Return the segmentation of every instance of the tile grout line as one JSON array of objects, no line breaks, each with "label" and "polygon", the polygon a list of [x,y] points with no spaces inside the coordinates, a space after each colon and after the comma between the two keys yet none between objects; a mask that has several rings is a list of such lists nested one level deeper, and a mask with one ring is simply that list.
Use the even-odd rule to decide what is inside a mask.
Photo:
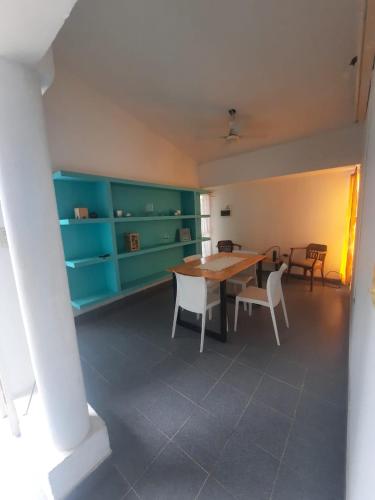
[{"label": "tile grout line", "polygon": [[[234,428],[235,429],[237,428],[243,416],[253,400],[256,392],[260,386],[263,381],[265,376],[266,376],[266,371],[263,371],[259,381],[258,382],[258,383],[251,394],[249,399],[235,425]],[[275,353],[274,353],[271,358],[269,362],[265,368],[265,370],[268,368],[272,361],[275,355]]]},{"label": "tile grout line", "polygon": [[[189,415],[189,416],[183,423],[178,430],[174,433],[172,437],[170,438],[154,424],[153,425],[157,430],[161,432],[166,436],[168,440],[166,444],[161,448],[158,453],[148,465],[141,476],[132,484],[131,483],[131,488],[136,492],[135,485],[141,480],[152,465],[161,454],[172,441],[179,449],[197,465],[208,475],[203,482],[201,488],[198,493],[198,496],[211,475],[211,473],[205,469],[192,457],[182,448],[176,443],[173,440],[186,424],[190,419],[193,415]],[[203,400],[208,396],[211,391],[219,382],[241,354],[245,350],[247,346],[246,344],[233,359],[228,366],[206,394],[202,399]],[[168,387],[172,389],[180,395],[191,402],[196,406],[216,418],[216,416],[178,391],[172,386],[162,380],[163,383]],[[139,413],[145,417],[141,411],[136,408]],[[222,484],[218,482],[226,492],[226,490]],[[233,432],[229,435],[232,436]],[[152,423],[148,418],[148,420]],[[225,448],[225,444],[223,448]]]},{"label": "tile grout line", "polygon": [[286,453],[290,438],[296,419],[297,412],[300,404],[307,376],[308,369],[305,367],[305,371],[302,384],[300,390],[300,392],[296,407],[292,421],[284,446],[283,451],[280,458],[278,468],[276,472],[271,491],[270,495],[269,500],[273,500],[274,495],[275,491],[275,487],[280,474],[281,467],[283,462],[283,459]]},{"label": "tile grout line", "polygon": [[231,361],[228,366],[222,373],[220,376],[213,385],[203,397],[201,401],[204,401],[212,391],[218,384],[222,379],[224,376],[230,369],[237,360],[244,350],[246,349],[247,345],[245,345]]},{"label": "tile grout line", "polygon": [[[122,472],[116,463],[113,463],[113,467],[129,487],[129,488],[124,495],[124,497],[121,497],[121,500],[127,496],[129,492],[132,488],[130,483],[123,473]],[[113,453],[112,451],[111,454]]]},{"label": "tile grout line", "polygon": [[112,385],[110,381],[91,363],[93,362],[88,361],[83,355],[83,358],[88,366],[105,382],[110,386],[112,387]]},{"label": "tile grout line", "polygon": [[[159,451],[146,467],[140,477],[132,483],[128,481],[131,486],[131,490],[132,488],[140,499],[135,487],[138,482],[140,482],[150,468],[157,459],[164,451],[170,443],[177,444],[172,441],[175,437],[190,418],[190,415],[182,424],[178,429],[171,437],[167,436],[164,432],[159,430],[153,423],[153,427],[164,434],[167,438],[167,442],[163,445]],[[189,458],[191,458],[186,452],[179,447]],[[200,464],[198,464],[201,469],[206,472]],[[138,412],[143,416],[142,412]],[[196,463],[195,461],[194,459],[194,463]]]},{"label": "tile grout line", "polygon": [[[263,380],[266,373],[263,372],[260,379],[257,384],[249,398],[248,402],[246,403],[245,407],[227,439],[225,442],[223,447],[212,467],[207,478],[207,482],[212,475],[217,482],[226,492],[232,496],[226,489],[224,485],[220,481],[220,480],[213,476],[212,472],[220,459],[228,443],[232,437],[242,418],[247,409],[251,403],[256,392],[260,385]],[[249,345],[245,345],[234,359],[233,362],[237,359],[248,346]],[[274,353],[269,363],[266,368],[268,367],[274,357]],[[265,452],[267,451],[259,447],[257,447],[261,449]],[[275,458],[273,455],[267,452],[270,455]],[[198,499],[198,495],[195,499],[196,500]]]}]

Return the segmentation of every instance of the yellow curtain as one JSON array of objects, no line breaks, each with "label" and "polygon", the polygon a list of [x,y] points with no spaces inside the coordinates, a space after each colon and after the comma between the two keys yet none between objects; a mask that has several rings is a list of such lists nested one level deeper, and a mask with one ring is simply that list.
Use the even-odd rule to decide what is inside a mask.
[{"label": "yellow curtain", "polygon": [[353,260],[355,244],[356,229],[358,205],[358,200],[360,177],[359,167],[356,167],[355,172],[350,177],[349,201],[347,211],[347,216],[346,231],[340,270],[341,280],[343,284],[351,284]]}]

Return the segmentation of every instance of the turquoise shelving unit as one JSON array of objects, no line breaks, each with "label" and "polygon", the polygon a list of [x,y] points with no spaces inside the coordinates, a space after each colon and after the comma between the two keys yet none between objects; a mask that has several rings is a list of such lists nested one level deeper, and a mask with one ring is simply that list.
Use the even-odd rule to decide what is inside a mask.
[{"label": "turquoise shelving unit", "polygon": [[[158,283],[169,278],[168,268],[181,262],[184,257],[202,252],[202,242],[207,239],[201,237],[201,218],[207,216],[200,213],[200,195],[206,191],[125,180],[63,171],[53,173],[56,197],[72,304],[77,310],[130,294],[147,286]],[[140,233],[141,250],[134,252],[128,252],[125,247],[125,234],[131,232]],[[89,211],[97,213],[97,218],[78,220],[74,219],[74,207],[87,207]],[[178,236],[180,228],[189,228],[192,239],[186,242],[180,242]],[[114,218],[114,212],[117,208],[132,213],[131,217]],[[153,212],[146,214],[146,205],[153,205]],[[176,210],[181,210],[181,216],[171,215]]]}]

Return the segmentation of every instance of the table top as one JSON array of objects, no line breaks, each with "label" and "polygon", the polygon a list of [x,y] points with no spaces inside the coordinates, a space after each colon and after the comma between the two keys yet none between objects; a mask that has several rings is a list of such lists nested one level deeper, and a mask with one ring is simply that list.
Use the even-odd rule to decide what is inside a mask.
[{"label": "table top", "polygon": [[[265,259],[265,255],[256,255],[244,253],[240,252],[221,252],[204,258],[198,259],[169,268],[168,271],[191,276],[203,277],[210,280],[224,281],[229,279],[238,273],[252,266]],[[237,262],[219,271],[215,271],[206,269],[201,269],[197,266],[215,260],[230,257],[239,257],[243,259],[239,262]]]}]

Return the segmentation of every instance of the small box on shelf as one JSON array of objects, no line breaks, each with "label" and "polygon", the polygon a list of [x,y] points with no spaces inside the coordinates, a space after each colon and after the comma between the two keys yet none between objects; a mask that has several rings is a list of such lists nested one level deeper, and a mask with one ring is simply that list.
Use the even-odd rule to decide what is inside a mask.
[{"label": "small box on shelf", "polygon": [[75,219],[88,219],[89,215],[88,210],[88,208],[78,207],[76,208],[74,208],[74,213]]}]

